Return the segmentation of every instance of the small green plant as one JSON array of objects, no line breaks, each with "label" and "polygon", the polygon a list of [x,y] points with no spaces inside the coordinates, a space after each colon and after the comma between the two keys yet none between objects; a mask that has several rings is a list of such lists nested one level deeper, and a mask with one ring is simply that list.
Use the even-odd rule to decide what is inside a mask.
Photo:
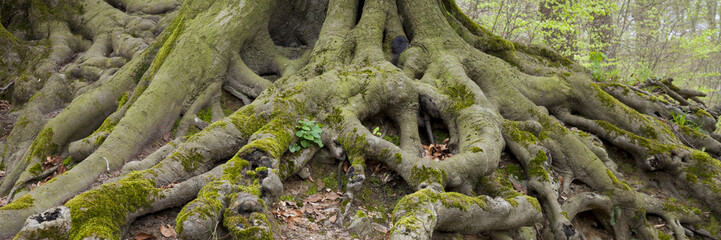
[{"label": "small green plant", "polygon": [[697,131],[700,131],[699,125],[688,119],[686,114],[680,114],[672,113],[673,121],[674,122],[680,126],[685,126],[693,129]]},{"label": "small green plant", "polygon": [[377,136],[381,136],[382,135],[380,131],[380,129],[381,128],[377,127],[373,130],[372,134]]},{"label": "small green plant", "polygon": [[314,121],[306,120],[300,120],[297,122],[301,125],[296,125],[295,127],[297,131],[295,135],[299,138],[299,143],[294,143],[289,146],[289,152],[296,152],[301,150],[310,146],[314,143],[320,147],[324,147],[321,140],[322,127],[323,125],[319,123],[315,123]]}]

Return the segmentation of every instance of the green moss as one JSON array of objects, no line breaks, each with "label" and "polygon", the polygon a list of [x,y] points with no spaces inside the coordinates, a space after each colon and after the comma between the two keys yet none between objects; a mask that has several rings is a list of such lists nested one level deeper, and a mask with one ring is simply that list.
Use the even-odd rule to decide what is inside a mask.
[{"label": "green moss", "polygon": [[475,103],[475,96],[468,87],[462,84],[455,84],[447,87],[442,88],[441,91],[449,97],[453,103],[451,109],[456,113],[468,107],[469,107]]},{"label": "green moss", "polygon": [[657,139],[658,137],[656,132],[652,127],[648,126],[641,126],[640,129],[642,136],[653,139]]},{"label": "green moss", "polygon": [[330,127],[339,127],[344,120],[344,118],[342,115],[342,111],[340,108],[336,107],[337,108],[334,108],[332,113],[327,116],[324,122],[328,124],[329,124]]},{"label": "green moss", "polygon": [[400,144],[400,140],[398,136],[394,135],[387,135],[383,137],[383,139],[394,144],[394,145],[399,146]]},{"label": "green moss", "polygon": [[699,108],[694,114],[699,118],[708,118],[715,119],[714,117],[704,110]]},{"label": "green moss", "polygon": [[28,170],[31,174],[36,175],[38,175],[42,173],[42,165],[39,163],[37,163],[28,169]]},{"label": "green moss", "polygon": [[721,223],[716,216],[717,215],[711,214],[706,222],[702,225],[703,229],[705,229],[714,236],[719,236],[719,233],[721,233]]},{"label": "green moss", "polygon": [[440,169],[441,170],[431,167],[427,167],[423,165],[414,165],[411,170],[410,180],[413,185],[416,185],[425,182],[431,183],[436,182],[442,185],[446,178],[446,174],[444,170]]},{"label": "green moss", "polygon": [[305,194],[308,195],[312,195],[317,193],[318,189],[317,185],[313,184],[308,188],[308,189]]},{"label": "green moss", "polygon": [[189,150],[181,149],[183,150],[177,151],[170,156],[173,159],[180,162],[184,168],[185,172],[192,172],[196,170],[205,159],[205,157],[195,149],[187,149]]},{"label": "green moss", "polygon": [[337,174],[335,171],[332,176],[323,178],[322,180],[325,188],[334,189],[336,189],[338,183],[336,179],[337,178]]},{"label": "green moss", "polygon": [[212,122],[212,112],[210,108],[208,107],[202,109],[198,112],[197,117],[206,122]]},{"label": "green moss", "polygon": [[[721,193],[721,188],[715,183],[715,179],[719,179],[719,171],[721,171],[721,163],[717,160],[713,158],[707,153],[696,150],[692,150],[689,165],[687,165],[682,169],[687,175],[687,180],[696,180],[696,182],[688,181],[691,183],[700,183],[709,188],[715,193]],[[689,175],[693,175],[697,178],[695,178]]]},{"label": "green moss", "polygon": [[128,94],[124,92],[121,96],[118,97],[118,106],[116,111],[122,108],[127,102],[129,98]]},{"label": "green moss", "polygon": [[402,158],[402,154],[400,153],[396,153],[394,156],[394,160],[396,164],[401,164],[403,159]]},{"label": "green moss", "polygon": [[223,167],[223,171],[222,180],[228,180],[232,182],[236,182],[243,177],[241,174],[244,168],[248,167],[250,164],[249,162],[240,158],[236,155],[225,163]]},{"label": "green moss", "polygon": [[523,179],[524,175],[522,171],[521,167],[515,164],[506,164],[502,169],[505,176],[513,175],[514,176],[518,179]]},{"label": "green moss", "polygon": [[213,181],[205,185],[198,194],[198,197],[186,205],[180,212],[176,218],[176,229],[178,233],[182,233],[184,224],[182,224],[192,216],[199,219],[207,219],[213,217],[221,212],[224,207],[223,204],[220,200],[221,197],[219,191],[224,183],[224,181]]},{"label": "green moss", "polygon": [[659,240],[672,240],[673,238],[673,237],[669,235],[664,232],[659,230],[658,232],[658,236]]},{"label": "green moss", "polygon": [[94,189],[76,196],[65,204],[70,209],[73,226],[70,231],[70,239],[79,239],[92,236],[109,239],[119,239],[121,236],[121,229],[127,223],[126,215],[141,208],[147,208],[158,196],[160,189],[154,187],[154,182],[140,177],[145,172],[137,172],[127,176],[123,179],[117,182],[104,184]]},{"label": "green moss", "polygon": [[[253,212],[247,220],[244,216],[234,215],[228,215],[228,217],[224,217],[224,225],[230,230],[232,235],[234,239],[262,240],[273,240],[272,232],[269,228],[257,226],[254,226],[250,223],[255,222],[262,222],[264,226],[270,226],[270,223],[265,215],[261,213]],[[242,228],[239,226],[244,226]]]},{"label": "green moss", "polygon": [[174,21],[168,29],[172,29],[172,33],[163,41],[163,46],[159,50],[150,66],[148,70],[147,77],[151,77],[155,75],[155,74],[162,65],[167,57],[171,53],[175,46],[176,42],[178,38],[182,33],[184,29],[184,16],[180,14]]},{"label": "green moss", "polygon": [[106,135],[102,134],[102,135],[97,136],[97,138],[94,144],[97,146],[99,146],[103,143],[106,138]]},{"label": "green moss", "polygon": [[689,215],[696,214],[701,212],[701,210],[697,208],[685,206],[680,203],[674,199],[670,197],[670,201],[664,203],[663,208],[664,211],[673,212],[681,214],[688,216]]},{"label": "green moss", "polygon": [[519,129],[519,125],[517,122],[509,121],[504,121],[503,125],[505,137],[509,137],[511,141],[524,145],[537,143],[538,139],[532,133],[525,131]]},{"label": "green moss", "polygon": [[242,157],[245,154],[249,154],[255,151],[261,151],[276,159],[280,159],[280,157],[288,148],[291,142],[293,129],[290,121],[281,118],[279,119],[274,119],[257,131],[257,134],[262,134],[268,136],[261,139],[255,140],[244,146],[238,151],[240,152]]},{"label": "green moss", "polygon": [[52,128],[46,128],[41,131],[33,142],[30,148],[31,152],[31,157],[36,157],[43,158],[47,155],[57,152],[58,146],[52,142],[53,132]]},{"label": "green moss", "polygon": [[366,135],[357,133],[357,129],[353,129],[353,131],[347,134],[341,136],[338,140],[345,150],[348,157],[352,164],[363,164],[364,160],[363,157],[366,150],[368,144],[365,140]]},{"label": "green moss", "polygon": [[626,189],[628,191],[633,191],[633,189],[627,184],[621,181],[608,169],[606,169],[606,172],[609,177],[612,181],[615,186],[617,187]]},{"label": "green moss", "polygon": [[617,136],[624,136],[631,140],[631,143],[638,145],[647,149],[648,154],[656,154],[665,153],[670,151],[676,148],[676,146],[668,144],[662,144],[656,141],[641,137],[635,134],[621,129],[605,121],[597,120],[596,119],[595,123],[609,133],[611,133]]},{"label": "green moss", "polygon": [[34,199],[28,194],[26,194],[21,197],[2,207],[0,207],[0,210],[15,210],[26,209],[34,206]]},{"label": "green moss", "polygon": [[106,118],[99,128],[95,130],[93,134],[103,132],[103,131],[112,132],[117,123],[118,122],[114,120],[109,117],[107,118]]},{"label": "green moss", "polygon": [[548,159],[545,152],[539,150],[535,158],[530,160],[528,168],[528,173],[529,177],[534,177],[539,178],[544,181],[550,181],[550,178],[547,171],[546,170],[543,166],[543,165]]},{"label": "green moss", "polygon": [[474,147],[469,150],[473,153],[485,152],[484,151],[482,148],[478,147]]}]

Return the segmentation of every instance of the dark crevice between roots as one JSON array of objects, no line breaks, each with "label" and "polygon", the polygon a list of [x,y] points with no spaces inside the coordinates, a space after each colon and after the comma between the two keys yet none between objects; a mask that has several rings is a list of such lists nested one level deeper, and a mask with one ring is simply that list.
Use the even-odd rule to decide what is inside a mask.
[{"label": "dark crevice between roots", "polygon": [[[319,35],[322,24],[326,18],[325,14],[328,7],[328,0],[321,0],[319,1],[312,1],[313,4],[309,4],[309,1],[288,1],[279,4],[271,16],[276,16],[270,19],[268,26],[269,33],[275,45],[285,47],[298,47],[311,45],[315,43]],[[306,10],[307,12],[298,10]]]},{"label": "dark crevice between roots", "polygon": [[[446,139],[448,139],[450,143],[458,143],[458,141],[451,141],[451,135],[449,131],[448,126],[444,123],[442,119],[436,118],[432,116],[426,112],[421,110],[418,117],[419,121],[419,127],[418,129],[422,144],[426,145],[435,144],[443,144]],[[450,147],[456,148],[455,144],[449,144],[448,148]],[[428,126],[430,123],[430,127]]]},{"label": "dark crevice between roots", "polygon": [[356,15],[355,24],[356,26],[359,22],[362,16],[364,5],[365,7],[365,0],[360,0],[356,8]]},{"label": "dark crevice between roots", "polygon": [[374,116],[365,119],[362,123],[372,134],[394,144],[394,145],[399,146],[400,142],[400,130],[397,124],[390,118],[386,115],[381,113]]},{"label": "dark crevice between roots", "polygon": [[109,0],[105,0],[105,2],[109,4],[111,6],[123,12],[127,12],[126,7],[124,6],[119,2],[117,2]]},{"label": "dark crevice between roots", "polygon": [[612,227],[608,221],[608,214],[598,210],[589,210],[577,214],[572,222],[582,239],[614,239]]}]

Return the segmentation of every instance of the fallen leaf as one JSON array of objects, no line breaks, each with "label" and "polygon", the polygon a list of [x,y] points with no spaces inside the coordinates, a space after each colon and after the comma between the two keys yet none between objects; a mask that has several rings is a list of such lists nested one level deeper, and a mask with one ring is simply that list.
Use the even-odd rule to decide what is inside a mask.
[{"label": "fallen leaf", "polygon": [[314,194],[312,195],[307,198],[306,199],[307,202],[317,202],[321,200],[322,200],[323,197],[319,194]]},{"label": "fallen leaf", "polygon": [[329,220],[331,222],[335,222],[337,218],[337,215],[334,215],[330,217]]},{"label": "fallen leaf", "polygon": [[140,232],[136,234],[134,238],[136,240],[141,240],[156,239],[156,237],[154,235],[141,232]]},{"label": "fallen leaf", "polygon": [[340,198],[340,195],[334,192],[329,192],[325,194],[326,199],[331,200],[331,201]]},{"label": "fallen leaf", "polygon": [[167,224],[164,226],[161,225],[161,234],[165,237],[169,238],[173,238],[177,237],[177,234],[173,226],[169,224]]}]

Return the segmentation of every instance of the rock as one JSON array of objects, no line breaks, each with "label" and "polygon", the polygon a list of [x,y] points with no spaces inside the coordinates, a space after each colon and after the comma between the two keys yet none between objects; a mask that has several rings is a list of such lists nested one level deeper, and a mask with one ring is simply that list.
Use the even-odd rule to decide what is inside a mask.
[{"label": "rock", "polygon": [[329,151],[325,148],[323,148],[314,155],[312,161],[314,161],[323,164],[334,165],[336,164],[336,160]]},{"label": "rock", "polygon": [[283,191],[283,186],[282,182],[278,176],[274,173],[271,171],[269,171],[268,176],[262,180],[262,190],[270,194],[271,199],[274,199],[280,197]]},{"label": "rock", "polygon": [[378,223],[372,223],[373,229],[376,231],[380,232],[384,234],[388,232],[389,231],[387,227]]},{"label": "rock", "polygon": [[[42,213],[32,215],[26,219],[24,226],[15,239],[67,239],[69,236],[69,232],[71,225],[71,221],[70,210],[64,206],[52,208]],[[45,238],[37,238],[37,236],[49,236]]]},{"label": "rock", "polygon": [[308,167],[305,167],[301,169],[297,174],[301,179],[305,180],[309,178],[310,176],[310,171]]},{"label": "rock", "polygon": [[361,237],[369,236],[373,232],[373,227],[371,219],[369,219],[365,213],[359,210],[351,219],[351,222],[347,228],[349,232],[358,236]]}]

